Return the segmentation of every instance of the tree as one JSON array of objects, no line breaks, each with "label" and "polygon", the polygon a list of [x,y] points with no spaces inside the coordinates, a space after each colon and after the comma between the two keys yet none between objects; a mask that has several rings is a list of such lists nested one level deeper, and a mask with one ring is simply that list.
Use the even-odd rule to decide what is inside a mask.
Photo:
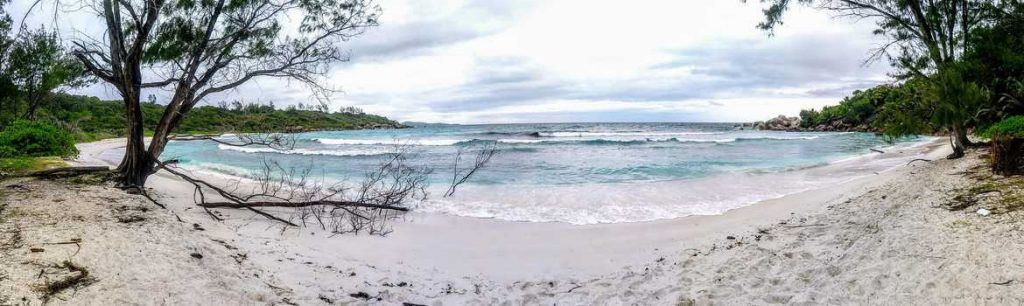
[{"label": "tree", "polygon": [[79,87],[89,82],[80,63],[64,51],[56,34],[42,30],[25,32],[17,39],[10,51],[8,71],[11,82],[24,94],[25,110],[23,117],[27,119],[33,119],[39,107],[54,91],[64,87]]},{"label": "tree", "polygon": [[17,89],[11,81],[7,67],[9,67],[8,56],[10,48],[13,44],[13,39],[9,38],[12,27],[12,20],[3,8],[8,2],[5,0],[0,0],[0,123],[9,121],[14,118],[7,117],[17,112],[15,107]]},{"label": "tree", "polygon": [[989,125],[1014,115],[1024,114],[1024,64],[1024,7],[1024,3],[1013,3],[996,15],[993,26],[976,29],[971,35],[969,46],[962,59],[965,65],[965,79],[984,85],[992,94],[977,116],[980,125]]},{"label": "tree", "polygon": [[[811,5],[836,13],[840,16],[875,20],[877,27],[874,34],[886,37],[887,42],[873,53],[870,59],[874,60],[884,56],[901,71],[896,76],[902,79],[913,77],[931,79],[931,75],[947,66],[956,64],[965,51],[973,31],[992,22],[993,16],[1006,9],[1009,2],[995,0],[797,0],[761,0],[770,4],[764,11],[766,19],[758,26],[769,32],[782,23],[782,16],[792,3]],[[944,126],[950,133],[954,151],[950,158],[963,156],[965,146],[971,144],[967,138],[967,122],[957,122]],[[963,102],[955,97],[938,97],[950,103]],[[954,105],[950,107],[966,110],[970,105]],[[941,88],[950,84],[936,84]]]},{"label": "tree", "polygon": [[[256,78],[287,78],[309,86],[318,97],[324,98],[331,90],[320,85],[318,77],[326,72],[329,64],[349,59],[339,44],[376,25],[381,10],[369,0],[214,0],[204,1],[182,0],[95,0],[106,29],[106,37],[99,39],[86,37],[76,40],[74,54],[91,74],[115,87],[122,97],[128,121],[128,137],[125,156],[118,168],[121,186],[128,187],[143,187],[148,176],[153,173],[170,135],[194,106],[211,95],[234,89]],[[139,105],[141,91],[149,88],[169,88],[173,93],[148,145],[144,148],[142,112]]]}]

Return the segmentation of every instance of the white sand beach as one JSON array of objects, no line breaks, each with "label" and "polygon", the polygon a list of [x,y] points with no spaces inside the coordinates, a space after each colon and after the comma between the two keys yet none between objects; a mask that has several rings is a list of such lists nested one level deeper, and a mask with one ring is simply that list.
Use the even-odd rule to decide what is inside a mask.
[{"label": "white sand beach", "polygon": [[[191,186],[162,172],[149,180],[154,197],[169,208],[161,209],[142,198],[109,187],[72,185],[36,180],[19,182],[24,188],[7,188],[3,235],[21,237],[4,249],[0,279],[0,302],[40,304],[30,284],[38,283],[39,266],[69,260],[88,269],[95,282],[55,296],[49,303],[82,305],[123,304],[413,304],[436,305],[467,304],[653,305],[706,304],[1024,304],[1024,242],[1021,238],[1020,212],[982,216],[970,210],[950,211],[940,207],[955,189],[969,184],[962,172],[981,165],[977,156],[952,161],[941,159],[948,149],[939,142],[914,149],[935,162],[917,162],[834,186],[773,199],[714,216],[695,216],[648,222],[588,225],[514,222],[411,212],[395,223],[394,232],[384,237],[364,235],[334,235],[314,228],[286,229],[255,214],[234,210],[216,210],[226,221],[218,222],[193,205]],[[123,141],[115,139],[80,145],[81,154],[76,165],[109,165],[100,155],[117,149]],[[123,223],[126,212],[144,220]],[[46,244],[80,238],[75,244]]]}]

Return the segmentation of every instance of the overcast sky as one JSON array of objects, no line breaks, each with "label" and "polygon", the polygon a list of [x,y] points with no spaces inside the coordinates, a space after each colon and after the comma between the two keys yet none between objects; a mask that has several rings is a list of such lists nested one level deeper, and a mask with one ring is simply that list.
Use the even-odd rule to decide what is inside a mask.
[{"label": "overcast sky", "polygon": [[[537,1],[532,0],[379,0],[384,12],[380,25],[346,45],[352,52],[352,61],[335,65],[326,82],[344,91],[333,96],[333,107],[354,106],[398,120],[458,123],[645,121],[757,121],[779,114],[794,115],[802,108],[834,104],[850,92],[887,81],[887,63],[862,65],[870,50],[878,45],[869,23],[833,19],[824,13],[806,9],[794,10],[773,38],[754,27],[763,18],[756,0],[746,4],[738,0],[642,0],[626,1],[560,0]],[[303,85],[263,78],[217,99],[235,99],[280,105],[310,103],[311,95]],[[118,98],[111,89],[98,85],[78,92],[107,98]],[[11,13],[16,16],[24,3],[15,3]]]}]

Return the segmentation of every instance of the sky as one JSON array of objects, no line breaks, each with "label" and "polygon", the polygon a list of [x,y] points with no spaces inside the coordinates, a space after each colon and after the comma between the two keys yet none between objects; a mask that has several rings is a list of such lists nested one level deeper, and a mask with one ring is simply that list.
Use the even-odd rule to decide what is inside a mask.
[{"label": "sky", "polygon": [[[758,1],[722,0],[641,0],[627,1],[561,0],[378,0],[383,12],[379,26],[346,43],[352,60],[334,65],[323,82],[342,91],[331,96],[332,107],[353,106],[400,121],[460,123],[598,122],[731,122],[764,120],[779,114],[796,115],[800,109],[835,104],[851,92],[889,81],[887,62],[864,64],[871,50],[879,46],[870,22],[835,19],[825,13],[805,8],[791,11],[772,37],[754,27],[763,18]],[[213,105],[223,100],[268,103],[279,106],[313,102],[306,86],[278,79],[258,79],[238,89],[205,101]],[[100,84],[75,91],[104,98],[119,98],[110,88]],[[86,29],[93,20],[80,16],[66,23]],[[12,16],[25,9],[26,3],[13,3]]]}]

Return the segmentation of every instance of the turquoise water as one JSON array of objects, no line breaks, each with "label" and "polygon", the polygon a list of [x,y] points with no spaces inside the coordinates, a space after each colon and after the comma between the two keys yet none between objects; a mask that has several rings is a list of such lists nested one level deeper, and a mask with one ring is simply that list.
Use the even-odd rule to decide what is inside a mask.
[{"label": "turquoise water", "polygon": [[[894,144],[867,133],[788,132],[735,130],[732,124],[680,123],[615,123],[575,124],[435,125],[414,127],[409,129],[315,132],[298,134],[295,149],[286,151],[249,147],[229,147],[210,142],[171,142],[164,158],[179,158],[185,168],[243,176],[250,170],[259,168],[265,158],[271,158],[285,166],[312,167],[316,176],[331,179],[357,178],[380,162],[383,154],[394,151],[399,144],[410,148],[410,163],[436,169],[431,181],[436,196],[450,177],[448,172],[459,149],[471,149],[490,142],[497,142],[499,154],[454,197],[445,199],[435,196],[419,205],[421,211],[521,221],[557,221],[581,224],[642,221],[698,214],[713,214],[754,202],[887,169],[908,156],[875,157],[858,161],[857,157],[867,158],[871,147],[889,150],[907,148],[926,140],[922,138],[906,139]],[[825,170],[820,177],[807,176]]]}]

